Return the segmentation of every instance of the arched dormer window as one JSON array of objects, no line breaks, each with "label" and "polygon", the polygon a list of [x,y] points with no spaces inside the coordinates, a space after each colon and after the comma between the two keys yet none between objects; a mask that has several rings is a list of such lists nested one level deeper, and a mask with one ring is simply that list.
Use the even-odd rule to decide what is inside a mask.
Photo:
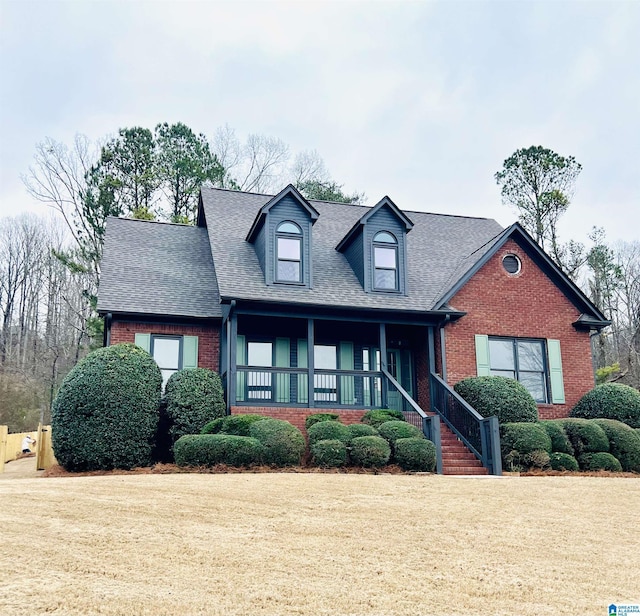
[{"label": "arched dormer window", "polygon": [[303,236],[302,231],[298,225],[290,221],[285,221],[278,225],[276,232],[276,282],[299,283],[303,282],[302,259],[303,252],[302,247]]},{"label": "arched dormer window", "polygon": [[377,232],[373,239],[373,255],[374,271],[373,288],[376,290],[391,291],[395,291],[399,290],[398,266],[398,242],[395,236],[386,231]]}]

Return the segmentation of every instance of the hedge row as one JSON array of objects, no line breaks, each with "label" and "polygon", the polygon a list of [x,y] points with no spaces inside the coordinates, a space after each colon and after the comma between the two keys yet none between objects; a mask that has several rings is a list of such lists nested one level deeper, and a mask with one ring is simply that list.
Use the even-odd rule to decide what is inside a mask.
[{"label": "hedge row", "polygon": [[425,439],[420,430],[404,421],[404,416],[398,411],[382,409],[366,412],[361,424],[343,425],[332,417],[327,417],[311,422],[308,430],[309,442],[312,462],[318,466],[331,467],[341,467],[350,464],[358,466],[379,468],[391,462],[395,462],[405,470],[434,472],[436,460],[435,444]]},{"label": "hedge row", "polygon": [[555,470],[618,470],[640,472],[640,435],[638,431],[619,421],[607,419],[591,420],[576,418],[558,419],[534,423],[509,423],[501,425],[501,446],[504,468],[523,469],[534,467],[543,468],[549,467]]}]

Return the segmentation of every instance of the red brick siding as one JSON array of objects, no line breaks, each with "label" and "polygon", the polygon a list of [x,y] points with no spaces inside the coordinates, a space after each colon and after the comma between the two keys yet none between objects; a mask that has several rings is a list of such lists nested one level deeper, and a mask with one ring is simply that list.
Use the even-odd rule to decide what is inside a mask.
[{"label": "red brick siding", "polygon": [[245,406],[234,406],[230,409],[232,414],[258,414],[290,422],[304,432],[305,420],[308,415],[318,413],[334,413],[339,415],[341,422],[347,425],[357,423],[359,423],[366,410],[343,409],[305,408],[292,408]]},{"label": "red brick siding", "polygon": [[[445,340],[448,382],[454,384],[464,378],[476,375],[475,345],[474,334],[501,336],[559,339],[561,348],[566,403],[562,405],[539,405],[540,418],[565,417],[583,394],[594,387],[594,380],[589,336],[588,332],[579,332],[571,325],[581,315],[575,307],[514,241],[510,240],[488,263],[484,265],[454,297],[449,303],[458,310],[467,311],[467,315],[445,328]],[[506,273],[502,265],[502,258],[507,254],[516,254],[523,264],[519,274],[511,276]]]},{"label": "red brick siding", "polygon": [[429,382],[429,374],[428,359],[426,347],[414,351],[416,377],[417,395],[416,401],[421,408],[426,411],[430,411]]},{"label": "red brick siding", "polygon": [[199,325],[159,324],[122,321],[114,321],[111,325],[111,332],[110,343],[115,344],[125,342],[135,343],[135,333],[146,333],[164,335],[185,335],[198,336],[198,366],[218,372],[220,368],[219,360],[220,356],[220,326],[212,325],[207,326]]}]

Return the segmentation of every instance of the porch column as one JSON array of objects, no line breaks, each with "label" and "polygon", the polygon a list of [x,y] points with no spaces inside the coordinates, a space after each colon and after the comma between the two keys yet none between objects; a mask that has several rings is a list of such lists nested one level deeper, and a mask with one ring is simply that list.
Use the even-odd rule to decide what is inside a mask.
[{"label": "porch column", "polygon": [[448,382],[447,375],[446,355],[445,336],[445,331],[444,324],[440,326],[440,347],[441,355],[442,375],[442,379],[446,382]]},{"label": "porch column", "polygon": [[229,364],[227,374],[228,381],[227,384],[227,413],[230,414],[231,406],[236,404],[237,373],[236,369],[237,361],[237,314],[233,311],[227,323],[227,328],[228,336],[227,340],[228,348]]},{"label": "porch column", "polygon": [[307,319],[307,350],[308,382],[308,407],[312,409],[315,405],[315,394],[314,363],[314,319]]},{"label": "porch column", "polygon": [[435,344],[434,327],[429,325],[428,330],[428,347],[427,345],[428,353],[428,365],[429,373],[435,373],[436,369],[435,358]]},{"label": "porch column", "polygon": [[[381,369],[388,371],[387,353],[386,332],[386,323],[379,323],[379,336],[380,358]],[[383,375],[382,380],[382,407],[387,409],[387,381],[386,376]]]}]

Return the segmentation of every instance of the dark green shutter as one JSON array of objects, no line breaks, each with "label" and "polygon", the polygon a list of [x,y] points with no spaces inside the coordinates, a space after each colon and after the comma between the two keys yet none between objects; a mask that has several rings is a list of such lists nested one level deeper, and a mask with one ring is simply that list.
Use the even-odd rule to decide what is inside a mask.
[{"label": "dark green shutter", "polygon": [[476,360],[477,376],[490,376],[489,342],[488,335],[475,335],[475,344]]},{"label": "dark green shutter", "polygon": [[198,336],[183,336],[183,356],[182,365],[183,369],[194,369],[198,367]]},{"label": "dark green shutter", "polygon": [[[246,352],[245,336],[241,335],[237,335],[236,366],[245,366],[247,361]],[[236,401],[238,402],[245,401],[246,391],[247,373],[239,371],[237,373]]]},{"label": "dark green shutter", "polygon": [[135,345],[143,349],[147,352],[150,353],[151,334],[141,333],[135,333]]},{"label": "dark green shutter", "polygon": [[[308,404],[308,374],[298,374],[298,395],[297,402],[300,404]],[[297,346],[298,355],[297,356],[297,366],[300,368],[307,368],[308,364],[307,360],[308,354],[308,347],[306,339],[298,339]]]},{"label": "dark green shutter", "polygon": [[[276,338],[275,357],[275,367],[290,368],[290,342],[289,338]],[[275,401],[279,403],[290,403],[290,375],[277,373],[276,380]]]},{"label": "dark green shutter", "polygon": [[547,343],[550,379],[552,403],[557,404],[565,404],[565,398],[562,363],[560,345],[560,340],[548,339]]},{"label": "dark green shutter", "polygon": [[[340,376],[340,404],[345,405],[355,405],[355,389],[354,376]],[[352,342],[340,342],[339,350],[340,370],[354,370],[354,348]]]}]

